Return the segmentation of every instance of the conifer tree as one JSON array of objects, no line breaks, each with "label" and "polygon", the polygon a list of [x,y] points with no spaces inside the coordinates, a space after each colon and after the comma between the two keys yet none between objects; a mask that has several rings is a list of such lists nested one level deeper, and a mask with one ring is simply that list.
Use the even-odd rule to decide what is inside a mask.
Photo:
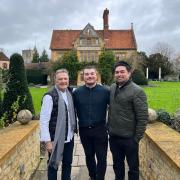
[{"label": "conifer tree", "polygon": [[40,62],[48,62],[49,60],[48,55],[45,49],[44,49],[40,58]]},{"label": "conifer tree", "polygon": [[39,56],[38,50],[37,49],[35,45],[34,50],[32,63],[38,63],[40,61]]},{"label": "conifer tree", "polygon": [[10,58],[10,62],[8,78],[4,95],[3,104],[3,112],[7,112],[8,116],[8,122],[5,123],[11,123],[16,120],[15,117],[16,113],[23,109],[27,109],[30,110],[34,115],[34,108],[31,95],[29,90],[28,87],[26,74],[24,66],[24,62],[22,56],[18,54],[14,53]]}]

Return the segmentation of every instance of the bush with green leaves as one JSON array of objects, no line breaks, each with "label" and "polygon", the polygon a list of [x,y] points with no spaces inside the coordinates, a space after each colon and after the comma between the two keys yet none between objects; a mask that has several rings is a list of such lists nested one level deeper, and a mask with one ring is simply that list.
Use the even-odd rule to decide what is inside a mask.
[{"label": "bush with green leaves", "polygon": [[134,82],[139,85],[147,85],[148,83],[148,82],[142,70],[135,69],[132,74],[132,78],[133,82]]},{"label": "bush with green leaves", "polygon": [[52,64],[52,69],[54,72],[59,69],[64,68],[68,70],[70,79],[70,84],[76,85],[74,84],[76,84],[79,68],[79,64],[76,51],[72,51],[74,50],[67,52],[63,54],[63,56]]},{"label": "bush with green leaves", "polygon": [[1,88],[0,90],[0,118],[2,114],[2,99]]},{"label": "bush with green leaves", "polygon": [[2,73],[2,69],[0,67],[0,118],[2,114],[2,96],[3,82]]},{"label": "bush with green leaves", "polygon": [[176,110],[174,114],[174,118],[172,124],[173,128],[179,132],[180,132],[180,108]]},{"label": "bush with green leaves", "polygon": [[29,90],[28,87],[25,69],[24,66],[24,62],[22,56],[16,53],[10,57],[10,63],[9,70],[8,79],[5,90],[4,94],[3,105],[3,113],[7,112],[7,118],[6,125],[15,121],[14,119],[13,112],[14,114],[13,104],[18,100],[17,114],[20,110],[25,109],[26,109],[30,110],[34,115],[34,108],[31,95]]},{"label": "bush with green leaves", "polygon": [[115,57],[112,51],[102,51],[99,57],[99,69],[101,76],[101,80],[102,84],[110,85],[112,83],[113,79],[113,68],[115,61]]},{"label": "bush with green leaves", "polygon": [[155,112],[157,112],[157,120],[164,123],[165,124],[169,126],[171,126],[172,122],[171,118],[169,113],[163,109],[159,109]]}]

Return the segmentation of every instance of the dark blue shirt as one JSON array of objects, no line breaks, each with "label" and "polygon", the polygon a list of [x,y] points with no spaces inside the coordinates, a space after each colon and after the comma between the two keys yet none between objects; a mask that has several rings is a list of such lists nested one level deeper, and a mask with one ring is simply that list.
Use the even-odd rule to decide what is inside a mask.
[{"label": "dark blue shirt", "polygon": [[101,123],[104,124],[106,123],[106,115],[107,109],[109,102],[109,90],[106,88],[100,85],[96,85],[96,86],[92,88],[88,88],[86,85],[80,87],[73,92],[74,98],[75,107],[79,121],[79,126],[81,127],[85,127],[89,126],[94,125],[94,126]]}]

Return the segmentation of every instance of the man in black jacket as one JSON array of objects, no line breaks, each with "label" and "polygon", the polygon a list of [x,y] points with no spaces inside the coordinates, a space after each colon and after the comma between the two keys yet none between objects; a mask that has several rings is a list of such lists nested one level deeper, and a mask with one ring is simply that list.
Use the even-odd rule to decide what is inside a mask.
[{"label": "man in black jacket", "polygon": [[[100,85],[97,84],[97,72],[95,67],[85,67],[83,71],[83,78],[85,82],[85,85],[79,88],[74,91],[74,99],[75,107],[79,121],[79,131],[80,137],[84,150],[86,157],[86,162],[89,174],[91,180],[104,180],[106,169],[107,148],[108,144],[108,137],[106,129],[106,113],[109,102],[109,90]],[[97,164],[95,158],[95,154],[97,159]]]},{"label": "man in black jacket", "polygon": [[116,83],[111,85],[110,92],[110,103],[108,121],[108,126],[110,138],[109,140],[110,144],[110,149],[112,153],[113,159],[113,167],[115,174],[116,180],[124,180],[125,174],[125,168],[124,164],[125,156],[127,161],[129,168],[128,176],[130,180],[139,180],[139,155],[138,157],[139,142],[143,135],[145,131],[146,126],[148,119],[148,110],[147,99],[145,94],[143,90],[137,85],[131,81],[131,68],[129,64],[124,61],[120,61],[115,64],[114,72],[115,76]]}]

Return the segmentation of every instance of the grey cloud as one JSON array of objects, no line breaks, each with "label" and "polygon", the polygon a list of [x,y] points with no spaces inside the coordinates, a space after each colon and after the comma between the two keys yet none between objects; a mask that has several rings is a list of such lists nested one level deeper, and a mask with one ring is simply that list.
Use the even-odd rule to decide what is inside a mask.
[{"label": "grey cloud", "polygon": [[102,1],[94,0],[50,0],[20,0],[16,1],[12,0],[0,0],[0,48],[8,49],[9,53],[18,50],[26,48],[32,48],[36,42],[39,47],[48,49],[49,47],[52,31],[54,29],[83,29],[88,22],[96,29],[103,29],[103,24],[102,17],[104,8],[108,8],[110,10],[109,19],[109,25],[111,29],[129,29],[132,21],[133,22],[139,50],[143,50],[148,52],[153,43],[164,40],[174,46],[180,51],[179,47],[180,38],[179,34],[180,30],[180,12],[179,14],[180,0],[175,0],[171,1],[167,0],[141,0],[137,1],[131,0],[100,0]]}]

